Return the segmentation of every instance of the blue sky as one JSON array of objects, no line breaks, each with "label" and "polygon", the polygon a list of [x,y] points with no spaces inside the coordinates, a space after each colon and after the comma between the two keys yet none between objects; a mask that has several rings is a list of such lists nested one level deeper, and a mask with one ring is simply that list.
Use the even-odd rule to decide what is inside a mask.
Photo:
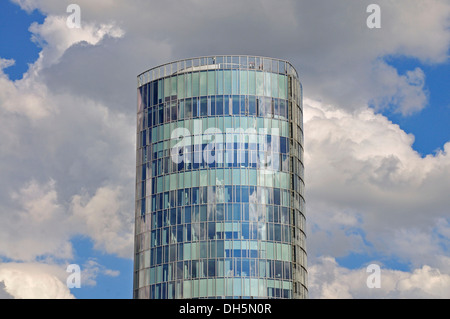
[{"label": "blue sky", "polygon": [[445,63],[437,65],[430,65],[422,63],[416,59],[403,58],[386,58],[387,62],[396,68],[400,74],[415,67],[419,67],[424,71],[426,79],[425,89],[429,95],[429,99],[427,107],[420,112],[406,117],[388,110],[381,112],[385,115],[392,121],[401,126],[402,129],[415,136],[414,149],[423,155],[431,154],[442,148],[445,143],[450,140],[450,131],[449,127],[450,121],[450,63]]},{"label": "blue sky", "polygon": [[[21,79],[24,73],[28,70],[28,64],[37,60],[40,50],[31,39],[32,34],[28,31],[29,27],[33,22],[42,23],[45,17],[39,11],[35,10],[29,14],[22,10],[19,6],[8,1],[3,1],[1,5],[0,19],[1,23],[0,29],[1,43],[1,54],[2,58],[15,60],[16,64],[6,70],[6,74],[8,74],[11,80]],[[14,29],[14,33],[10,31]]]},{"label": "blue sky", "polygon": [[93,249],[92,241],[88,238],[76,238],[71,241],[76,250],[76,255],[74,261],[82,266],[88,261],[93,259],[102,265],[107,265],[113,269],[119,271],[119,275],[113,277],[101,274],[96,279],[96,286],[87,286],[79,288],[72,288],[72,292],[76,298],[87,299],[95,299],[99,298],[106,299],[128,299],[132,298],[133,277],[132,279],[133,262],[129,259],[115,257],[117,256],[102,253]]},{"label": "blue sky", "polygon": [[[68,1],[32,0],[18,5],[19,1],[1,1],[0,6],[0,67],[13,58],[15,65],[0,68],[0,202],[0,284],[0,297],[39,297],[46,290],[49,297],[102,298],[132,298],[134,183],[135,86],[137,74],[153,66],[181,58],[217,54],[254,54],[288,59],[295,65],[303,82],[304,99],[306,190],[308,237],[309,290],[312,298],[353,298],[450,297],[450,203],[447,195],[450,190],[450,90],[450,4],[445,1],[411,0],[409,7],[381,0],[382,29],[368,29],[365,24],[367,0],[350,4],[345,1],[252,1],[227,5],[216,2],[186,2],[177,5],[146,3],[142,9],[113,0],[108,6],[85,0],[79,2],[82,14],[82,29],[69,29],[66,24]],[[371,263],[381,264],[384,281],[381,289],[368,289],[365,284],[365,267]],[[79,264],[82,271],[82,287],[68,290],[65,284],[66,264]],[[37,292],[30,287],[27,295],[17,287],[25,286],[25,277],[43,289]],[[437,283],[427,288],[420,285],[424,280]],[[415,135],[412,146],[407,134]],[[391,101],[376,105],[373,101]]]}]

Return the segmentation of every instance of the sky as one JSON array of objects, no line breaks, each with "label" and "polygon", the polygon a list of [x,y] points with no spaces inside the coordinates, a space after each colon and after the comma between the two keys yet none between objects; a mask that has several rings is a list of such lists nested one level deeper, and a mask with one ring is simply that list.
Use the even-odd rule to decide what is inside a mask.
[{"label": "sky", "polygon": [[[294,0],[237,1],[195,0],[177,1],[119,0],[77,1],[80,11],[80,28],[71,28],[67,22],[73,12],[66,9],[74,1],[52,0],[1,0],[0,9],[0,298],[31,298],[132,299],[133,239],[137,75],[150,68],[174,60],[198,56],[236,54],[266,56],[289,60],[297,68],[303,87],[308,273],[309,297],[317,298],[450,298],[450,58],[450,2],[443,0],[376,1]],[[69,287],[67,267],[73,264],[79,265],[81,288]],[[367,22],[373,12],[366,12],[370,3],[380,7],[380,28],[369,28]],[[380,286],[374,288],[367,284],[371,264],[379,265]]]}]

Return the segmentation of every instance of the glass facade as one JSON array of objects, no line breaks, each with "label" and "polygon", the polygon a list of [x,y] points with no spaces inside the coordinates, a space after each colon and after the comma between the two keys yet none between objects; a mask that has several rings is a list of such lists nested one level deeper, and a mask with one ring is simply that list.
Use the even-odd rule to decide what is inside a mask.
[{"label": "glass facade", "polygon": [[289,62],[276,59],[251,56],[215,56],[189,59],[174,62],[151,69],[138,76],[137,144],[134,291],[134,298],[307,298],[307,289],[303,148],[302,90],[297,72]]}]

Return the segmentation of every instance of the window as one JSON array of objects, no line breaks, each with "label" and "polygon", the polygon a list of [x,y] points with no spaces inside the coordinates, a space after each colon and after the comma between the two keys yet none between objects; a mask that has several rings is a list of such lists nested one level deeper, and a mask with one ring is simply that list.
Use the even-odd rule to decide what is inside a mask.
[{"label": "window", "polygon": [[241,71],[240,72],[240,94],[243,95],[247,95],[248,93],[248,72],[245,70]]},{"label": "window", "polygon": [[216,93],[216,89],[215,91],[216,85],[216,81],[215,76],[216,72],[214,71],[209,71],[207,72],[208,84],[208,95],[215,95]]},{"label": "window", "polygon": [[188,97],[192,97],[192,73],[188,73],[184,75],[185,77],[185,86],[186,84],[185,93],[185,97],[190,98]]},{"label": "window", "polygon": [[205,72],[200,72],[200,95],[207,95],[207,73]]},{"label": "window", "polygon": [[193,113],[192,108],[192,100],[190,99],[186,99],[185,102],[185,107],[186,117],[187,119],[192,118]]},{"label": "window", "polygon": [[172,102],[171,103],[171,119],[172,121],[176,121],[178,119],[177,114],[177,103],[178,102],[174,101]]},{"label": "window", "polygon": [[239,94],[239,71],[237,70],[233,70],[232,73],[232,94]]},{"label": "window", "polygon": [[200,93],[199,86],[199,74],[198,72],[194,72],[193,74],[192,72],[192,96],[194,97],[199,96],[199,91]]},{"label": "window", "polygon": [[170,96],[171,92],[171,79],[168,77],[164,79],[164,98],[166,98]]},{"label": "window", "polygon": [[248,115],[251,116],[256,116],[256,100],[255,96],[249,96],[248,99]]},{"label": "window", "polygon": [[208,115],[207,98],[205,97],[201,97],[200,100],[200,116],[206,116]]},{"label": "window", "polygon": [[[231,115],[232,113],[232,101],[230,96],[224,96],[223,99],[223,115]],[[231,104],[230,102],[231,100]],[[229,127],[228,125],[227,127]]]},{"label": "window", "polygon": [[179,100],[178,103],[178,118],[179,120],[183,120],[185,118],[184,115],[184,104],[185,104],[184,100]]},{"label": "window", "polygon": [[196,98],[195,96],[192,100],[192,114],[193,118],[195,118],[199,117],[198,100],[197,96]]},{"label": "window", "polygon": [[183,74],[177,76],[177,88],[178,90],[177,95],[178,99],[183,99],[185,96],[185,75]]},{"label": "window", "polygon": [[271,96],[271,87],[272,89],[271,82],[271,73],[265,72],[264,73],[264,82],[265,80],[264,87],[264,95],[267,97]]},{"label": "window", "polygon": [[261,96],[265,95],[264,94],[264,73],[262,72],[257,72],[256,75],[256,95]]},{"label": "window", "polygon": [[153,101],[152,100],[152,105],[155,105],[159,103],[158,100],[158,81],[154,81],[153,84],[151,92],[152,93],[152,97]]},{"label": "window", "polygon": [[278,98],[278,75],[274,73],[270,73],[271,80],[270,78],[271,84],[271,96],[275,98]]},{"label": "window", "polygon": [[240,96],[240,115],[246,115],[248,112],[248,105],[246,96]]},{"label": "window", "polygon": [[224,96],[217,96],[216,99],[216,113],[218,116],[222,116],[224,114],[223,97]]},{"label": "window", "polygon": [[230,71],[224,71],[224,94],[232,94],[232,72]]},{"label": "window", "polygon": [[265,109],[265,103],[264,105],[265,99],[261,97],[257,97],[256,100],[256,108],[257,116],[260,117],[265,117],[266,114]]},{"label": "window", "polygon": [[215,98],[213,95],[212,97],[208,97],[208,116],[215,116],[216,113]]},{"label": "window", "polygon": [[240,96],[236,95],[232,97],[232,114],[235,115],[239,115],[240,113],[240,102],[239,97]]},{"label": "window", "polygon": [[256,95],[256,75],[255,71],[249,71],[248,74],[248,93],[251,95]]},{"label": "window", "polygon": [[272,99],[273,107],[273,112],[274,118],[280,118],[279,101],[279,99]]},{"label": "window", "polygon": [[161,79],[159,80],[158,81],[158,86],[157,84],[158,94],[158,99],[157,103],[162,103],[164,99],[164,94],[163,85],[164,81]]},{"label": "window", "polygon": [[223,71],[218,71],[217,74],[217,94],[222,95],[224,94],[223,83]]},{"label": "window", "polygon": [[287,77],[283,75],[278,75],[278,87],[279,89],[278,94],[279,98],[284,99],[288,98],[287,97],[286,87],[287,87],[286,83],[287,81]]},{"label": "window", "polygon": [[171,96],[175,96],[176,98],[177,94],[177,77],[175,76],[174,75],[171,79]]}]

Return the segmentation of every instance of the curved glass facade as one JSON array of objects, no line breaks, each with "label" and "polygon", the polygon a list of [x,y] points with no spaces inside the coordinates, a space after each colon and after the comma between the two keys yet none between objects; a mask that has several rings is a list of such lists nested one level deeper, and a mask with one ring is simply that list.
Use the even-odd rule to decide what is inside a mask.
[{"label": "curved glass facade", "polygon": [[188,59],[174,62],[151,69],[138,76],[137,149],[134,297],[159,299],[172,298],[307,298],[307,273],[306,268],[303,147],[302,91],[297,72],[289,62],[276,59],[251,56],[216,56]]}]

